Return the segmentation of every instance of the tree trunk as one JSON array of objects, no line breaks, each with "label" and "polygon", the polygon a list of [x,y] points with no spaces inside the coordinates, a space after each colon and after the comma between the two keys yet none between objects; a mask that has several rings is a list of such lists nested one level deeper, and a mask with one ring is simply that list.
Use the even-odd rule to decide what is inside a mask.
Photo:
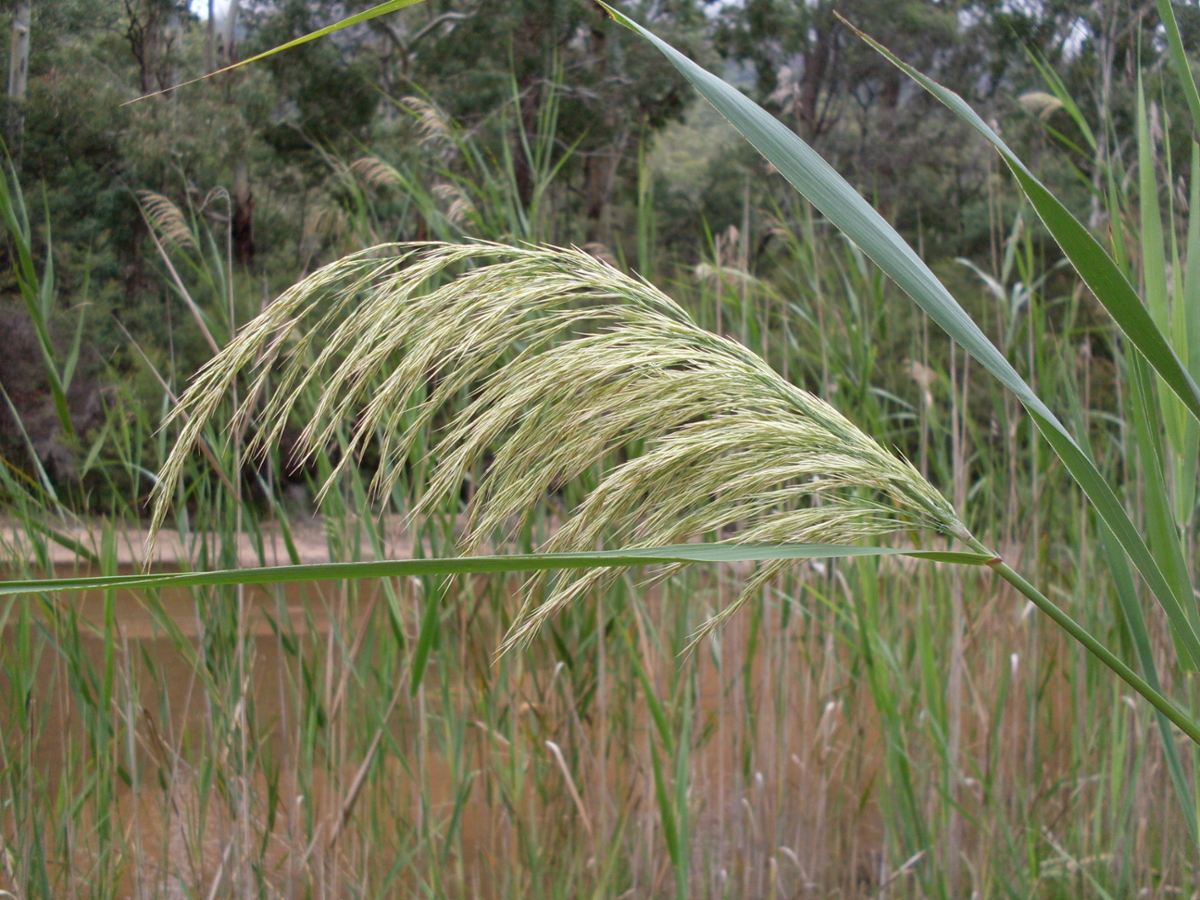
[{"label": "tree trunk", "polygon": [[586,158],[585,167],[587,178],[586,236],[588,242],[607,243],[611,238],[610,210],[617,174],[625,153],[629,138],[629,129],[623,129],[606,149]]},{"label": "tree trunk", "polygon": [[254,200],[250,183],[249,162],[246,149],[241,149],[234,162],[233,183],[233,209],[231,231],[234,260],[247,267],[252,267],[256,250],[253,224]]},{"label": "tree trunk", "polygon": [[535,75],[531,75],[519,86],[518,101],[519,129],[524,132],[524,141],[520,132],[513,134],[513,158],[514,178],[519,200],[523,208],[528,210],[533,199],[535,176],[526,146],[531,148],[536,138],[537,122],[541,91]]},{"label": "tree trunk", "polygon": [[223,63],[226,67],[232,65],[237,61],[236,48],[236,22],[239,10],[238,0],[230,0],[224,24],[224,50],[225,58]]},{"label": "tree trunk", "polygon": [[809,140],[818,137],[822,129],[822,117],[819,111],[822,90],[824,86],[833,51],[833,44],[835,37],[835,26],[830,15],[821,16],[825,21],[819,21],[814,24],[816,39],[805,59],[800,93],[799,114],[802,135]]},{"label": "tree trunk", "polygon": [[31,15],[31,0],[17,0],[12,31],[12,42],[7,93],[8,109],[6,128],[9,149],[13,160],[20,158],[24,121],[24,106],[27,82]]},{"label": "tree trunk", "polygon": [[[587,242],[605,243],[611,240],[609,212],[617,171],[624,153],[629,134],[627,127],[614,137],[611,143],[586,158],[585,169],[587,181],[586,232]],[[609,77],[610,61],[606,31],[602,28],[593,28],[591,32],[592,53],[596,61],[597,78],[602,82]],[[602,114],[602,127],[604,131],[615,129],[617,122],[616,111],[609,105]]]},{"label": "tree trunk", "polygon": [[532,149],[537,139],[538,114],[543,94],[540,82],[542,67],[530,65],[529,61],[543,57],[547,41],[546,27],[549,23],[552,28],[553,16],[544,14],[552,8],[552,3],[547,2],[542,9],[526,9],[520,26],[513,35],[513,59],[522,73],[518,79],[517,114],[519,118],[518,128],[524,132],[524,141],[519,131],[513,135],[513,160],[515,184],[520,202],[527,211],[533,199],[537,174],[533,170],[533,162],[526,150],[526,146]]},{"label": "tree trunk", "polygon": [[206,22],[205,43],[205,53],[204,62],[206,74],[215,71],[215,0],[207,0],[208,17]]}]

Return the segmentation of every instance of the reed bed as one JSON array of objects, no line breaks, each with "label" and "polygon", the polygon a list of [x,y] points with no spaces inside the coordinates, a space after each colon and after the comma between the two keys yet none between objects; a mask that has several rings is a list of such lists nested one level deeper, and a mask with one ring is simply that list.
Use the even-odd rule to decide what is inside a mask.
[{"label": "reed bed", "polygon": [[[693,656],[679,656],[694,629],[735,589],[745,572],[686,573],[647,591],[629,577],[560,616],[529,652],[492,659],[521,599],[518,580],[480,577],[455,586],[321,584],[294,591],[64,597],[10,605],[5,614],[5,887],[21,896],[704,896],[995,896],[1167,895],[1187,888],[1191,862],[1150,715],[1034,616],[1006,585],[974,572],[957,586],[947,572],[863,559],[782,576]],[[438,642],[414,691],[412,658],[430,594],[439,604]],[[951,592],[969,596],[956,673]]]}]

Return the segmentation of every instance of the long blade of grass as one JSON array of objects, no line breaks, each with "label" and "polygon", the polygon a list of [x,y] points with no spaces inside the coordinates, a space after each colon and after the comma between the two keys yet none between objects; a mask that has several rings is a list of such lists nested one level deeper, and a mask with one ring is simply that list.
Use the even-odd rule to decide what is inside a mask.
[{"label": "long blade of grass", "polygon": [[[1138,199],[1140,222],[1141,267],[1146,308],[1161,332],[1174,340],[1172,346],[1186,358],[1186,344],[1181,341],[1183,334],[1171,334],[1171,314],[1167,283],[1167,255],[1158,194],[1155,153],[1142,83],[1139,76],[1137,97]],[[1178,401],[1158,381],[1161,412],[1171,446],[1178,449],[1182,444],[1186,416]]]},{"label": "long blade of grass", "polygon": [[1041,54],[1028,50],[1027,56],[1049,88],[1051,92],[1063,105],[1064,109],[1076,124],[1090,149],[1094,152],[1097,146],[1096,138],[1090,126],[1075,100],[1059,75]]},{"label": "long blade of grass", "polygon": [[[1187,651],[1184,661],[1190,668],[1200,670],[1200,636],[1192,626],[1183,604],[1193,600],[1177,596],[1114,491],[1060,422],[905,241],[826,161],[787,127],[741,93],[611,7],[604,6],[615,19],[653,43],[692,84],[782,175],[865,253],[941,327],[1017,396],[1036,424],[1123,547],[1176,628]],[[1121,271],[1090,234],[1041,186],[999,139],[962,100],[888,54],[890,59],[987,135],[1019,173],[1028,175],[1022,184],[1048,225],[1082,260],[1075,265],[1089,272],[1108,302],[1124,320],[1123,327],[1135,345],[1148,347],[1151,363],[1194,414],[1200,415],[1200,391],[1155,325]]]},{"label": "long blade of grass", "polygon": [[36,473],[42,489],[46,495],[61,512],[64,508],[44,467],[40,457],[28,433],[18,410],[5,388],[0,383],[0,397],[4,402],[20,434]]},{"label": "long blade of grass", "polygon": [[390,0],[386,2],[290,41],[246,59],[199,77],[185,81],[171,87],[137,97],[122,104],[124,106],[167,93],[178,88],[190,85],[265,59],[279,53],[328,35],[344,28],[414,5],[423,0]]},{"label": "long blade of grass", "polygon": [[[1145,506],[1145,530],[1150,545],[1166,576],[1173,582],[1177,595],[1187,596],[1193,591],[1174,516],[1166,480],[1166,448],[1155,425],[1161,417],[1153,388],[1152,377],[1140,354],[1132,349],[1129,354],[1129,366],[1131,377],[1128,406],[1138,453],[1143,483],[1142,494]],[[1200,613],[1195,603],[1184,606],[1194,629],[1200,629]],[[1179,648],[1180,639],[1172,622],[1172,634]]]},{"label": "long blade of grass", "polygon": [[1200,421],[1200,388],[1180,360],[1125,275],[1097,240],[1035,176],[980,116],[957,94],[934,81],[896,57],[882,45],[855,29],[861,38],[924,88],[993,145],[1003,158],[1044,223],[1090,290],[1110,314],[1123,333],[1146,357],[1148,361],[1194,416]]},{"label": "long blade of grass", "polygon": [[69,535],[53,529],[34,517],[27,516],[22,518],[20,526],[38,532],[56,544],[70,551],[80,559],[96,566],[100,565],[101,560],[93,551],[74,538]]},{"label": "long blade of grass", "polygon": [[[1157,691],[1161,691],[1153,649],[1147,626],[1127,559],[1106,527],[1101,524],[1100,529],[1106,557],[1112,576],[1119,605],[1134,644],[1146,681]],[[1178,747],[1166,716],[1156,708],[1155,713],[1172,783],[1184,812],[1193,843],[1200,839],[1200,825],[1197,820],[1197,811],[1183,767]]]},{"label": "long blade of grass", "polygon": [[643,688],[647,706],[664,748],[668,754],[673,754],[673,735],[657,692],[649,679],[641,662],[639,653],[632,639],[627,632],[621,631],[628,657],[636,675]]},{"label": "long blade of grass", "polygon": [[[1101,522],[1098,529],[1104,553],[1112,578],[1119,610],[1133,642],[1145,681],[1156,691],[1162,692],[1148,626],[1128,560],[1108,528]],[[1178,745],[1171,729],[1170,720],[1157,708],[1155,714],[1172,783],[1188,823],[1189,832],[1194,843],[1200,836],[1196,805],[1184,771]],[[1086,418],[1077,395],[1072,394],[1072,413],[1077,432],[1081,435],[1081,446],[1091,459],[1096,458],[1085,426]]]},{"label": "long blade of grass", "polygon": [[422,681],[428,659],[440,630],[440,610],[442,603],[443,591],[440,586],[424,591],[425,608],[411,664],[410,696],[415,697]]},{"label": "long blade of grass", "polygon": [[721,562],[820,559],[841,557],[898,555],[930,561],[985,566],[996,558],[978,553],[824,544],[672,544],[660,547],[588,552],[449,557],[263,567],[188,573],[156,573],[0,582],[0,596],[6,595],[119,587],[207,586],[237,584],[274,584],[331,580],[570,569]]},{"label": "long blade of grass", "polygon": [[[1142,353],[1131,347],[1127,352],[1131,386],[1128,405],[1141,466],[1146,530],[1149,545],[1179,597],[1192,596],[1192,586],[1176,522],[1190,520],[1191,508],[1179,517],[1171,494],[1174,487],[1177,501],[1186,483],[1169,484],[1168,473],[1185,444],[1186,426],[1195,424],[1172,393],[1151,372]],[[1188,360],[1187,332],[1180,318],[1184,310],[1181,296],[1172,311],[1167,282],[1167,250],[1160,205],[1155,143],[1140,75],[1137,88],[1136,121],[1138,164],[1138,204],[1140,220],[1140,253],[1144,295],[1149,313],[1183,359]],[[1184,605],[1194,628],[1200,632],[1200,612],[1194,602]],[[1169,135],[1164,121],[1161,141],[1169,163]],[[1164,424],[1167,441],[1163,442],[1158,423]],[[1189,469],[1195,471],[1195,458],[1187,461]],[[1179,639],[1173,627],[1172,631],[1178,647]],[[1180,271],[1176,257],[1175,271]]]},{"label": "long blade of grass", "polygon": [[1171,0],[1156,0],[1157,9],[1166,31],[1173,65],[1179,77],[1193,120],[1194,135],[1200,136],[1200,96],[1188,61],[1185,53],[1181,36]]},{"label": "long blade of grass", "polygon": [[[1191,147],[1191,162],[1187,233],[1185,247],[1185,260],[1182,269],[1184,273],[1182,303],[1177,295],[1175,306],[1176,326],[1185,338],[1186,362],[1194,378],[1200,375],[1200,145],[1193,141]],[[1184,443],[1175,461],[1176,507],[1177,522],[1182,529],[1190,522],[1195,505],[1197,472],[1195,462],[1200,451],[1200,424],[1188,417],[1185,422]]]}]

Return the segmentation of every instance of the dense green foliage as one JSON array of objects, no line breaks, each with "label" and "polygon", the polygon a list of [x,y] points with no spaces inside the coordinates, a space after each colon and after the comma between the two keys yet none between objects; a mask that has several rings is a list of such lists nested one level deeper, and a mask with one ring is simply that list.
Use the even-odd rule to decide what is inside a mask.
[{"label": "dense green foliage", "polygon": [[[471,237],[588,245],[651,276],[677,280],[703,262],[743,270],[792,292],[786,231],[796,231],[802,212],[789,188],[744,145],[696,107],[687,83],[657,53],[585,2],[422,4],[271,58],[268,62],[127,106],[122,103],[322,26],[357,8],[297,2],[257,4],[207,21],[173,0],[43,0],[33,8],[29,83],[16,173],[29,199],[36,255],[55,254],[52,329],[63,344],[87,305],[86,410],[101,404],[99,389],[130,389],[150,403],[158,387],[141,354],[178,385],[211,353],[151,241],[137,197],[146,190],[167,198],[216,243],[203,251],[234,257],[232,277],[244,321],[261,302],[319,264],[380,240]],[[827,2],[789,5],[758,0],[743,6],[655,5],[643,10],[659,33],[700,60],[726,65],[754,96],[795,126],[936,263],[966,254],[994,273],[1015,204],[991,160],[968,138],[965,127],[848,32]],[[1038,15],[1019,7],[906,1],[840,9],[911,61],[966,96],[1086,216],[1096,219],[1100,170],[1074,120],[1028,93],[1046,86],[1033,60],[1046,58],[1091,121],[1131,122],[1133,55],[1164,52],[1151,21],[1119,3],[1055,4]],[[899,355],[882,349],[873,384],[910,401],[916,397]],[[24,399],[45,394],[35,368],[12,366],[5,383]],[[183,267],[179,274],[203,310],[222,301]],[[6,455],[24,467],[22,441],[2,408]],[[810,370],[792,373],[811,389],[843,373]],[[1035,230],[1038,265],[1049,270],[1056,253]],[[54,447],[60,469],[66,454],[55,435],[38,433],[35,442]],[[1177,110],[1175,83],[1164,79],[1162,102]],[[970,274],[951,271],[947,276],[977,295]],[[37,419],[35,400],[21,399],[20,409]],[[108,508],[103,492],[90,492],[90,505]],[[1185,15],[1185,42],[1195,39]],[[10,284],[0,302],[16,300]]]}]

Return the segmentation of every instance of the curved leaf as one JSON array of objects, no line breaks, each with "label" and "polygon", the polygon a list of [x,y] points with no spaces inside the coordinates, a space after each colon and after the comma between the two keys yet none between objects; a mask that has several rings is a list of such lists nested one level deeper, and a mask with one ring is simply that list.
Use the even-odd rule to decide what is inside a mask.
[{"label": "curved leaf", "polygon": [[[1184,650],[1182,662],[1190,669],[1200,670],[1200,639],[1182,604],[1195,601],[1178,597],[1113,490],[1051,410],[1039,398],[902,237],[827,162],[792,131],[744,95],[614,9],[601,3],[615,19],[653,43],[711,104],[803,195],[848,237],[955,340],[1015,394],[1120,543],[1167,614]],[[1158,370],[1194,413],[1200,413],[1200,393],[1116,266],[1084,228],[1067,213],[1065,222],[1054,215],[1056,200],[1030,175],[1030,190],[1039,198],[1058,227],[1083,231],[1074,245],[1096,264],[1084,268],[1101,270],[1114,287],[1106,295],[1128,289],[1119,303],[1138,339],[1152,348],[1157,366],[1166,357],[1174,363]],[[889,56],[944,101],[967,106],[959,98]],[[968,106],[963,114],[978,119]]]},{"label": "curved leaf", "polygon": [[290,41],[246,59],[201,76],[158,91],[139,96],[120,105],[123,106],[166,93],[181,87],[187,86],[265,59],[276,54],[317,39],[342,29],[418,3],[423,0],[388,0],[388,1]]},{"label": "curved leaf", "polygon": [[1180,360],[1125,275],[1096,239],[1032,173],[995,132],[959,95],[937,83],[904,62],[870,37],[855,29],[861,38],[924,88],[992,144],[1005,161],[1042,220],[1081,277],[1124,334],[1143,354],[1165,382],[1196,418],[1200,420],[1200,388]]}]

